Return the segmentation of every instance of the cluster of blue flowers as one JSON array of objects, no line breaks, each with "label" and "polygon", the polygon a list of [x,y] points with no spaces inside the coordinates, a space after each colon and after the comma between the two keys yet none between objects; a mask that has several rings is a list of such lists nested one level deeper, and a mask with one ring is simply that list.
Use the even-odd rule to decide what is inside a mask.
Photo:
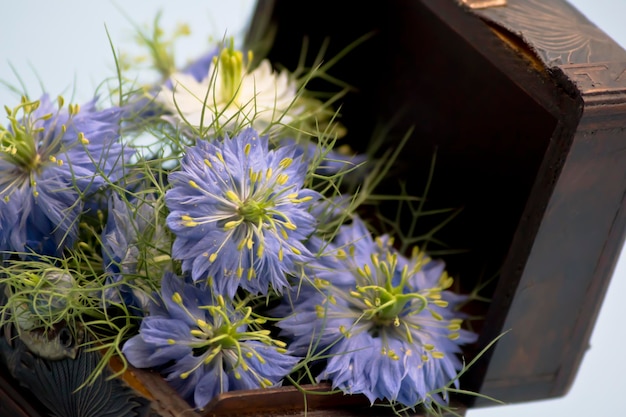
[{"label": "cluster of blue flowers", "polygon": [[15,109],[7,109],[9,126],[0,128],[0,198],[3,203],[0,213],[0,251],[32,252],[45,255],[61,255],[63,247],[74,245],[78,235],[78,217],[86,210],[85,204],[109,182],[117,181],[123,174],[123,164],[133,150],[120,144],[120,121],[124,111],[118,107],[99,111],[94,100],[83,106],[70,105],[65,109],[63,99],[59,98],[56,105],[45,95],[37,101],[30,101],[25,98]]},{"label": "cluster of blue flowers", "polygon": [[[135,367],[157,369],[195,408],[204,408],[217,394],[231,390],[264,388],[295,380],[296,372],[316,363],[317,381],[327,381],[345,393],[366,395],[371,402],[386,401],[409,406],[448,403],[445,388],[462,368],[460,346],[475,341],[476,335],[462,328],[463,315],[456,309],[465,298],[451,291],[452,279],[446,273],[443,264],[417,249],[407,255],[394,248],[392,236],[375,234],[350,203],[354,196],[341,194],[338,178],[350,175],[358,183],[368,162],[363,155],[353,156],[331,149],[333,141],[302,133],[306,127],[330,123],[314,110],[319,104],[286,72],[275,73],[266,60],[253,69],[250,60],[231,45],[219,48],[178,73],[169,74],[145,96],[132,96],[122,104],[102,109],[97,99],[82,106],[50,101],[47,94],[37,100],[26,99],[8,113],[9,125],[0,128],[0,255],[4,264],[28,269],[43,262],[58,268],[70,259],[78,260],[68,273],[82,276],[71,285],[87,285],[83,296],[95,299],[84,316],[108,317],[109,311],[121,312],[134,320],[121,339],[123,356]],[[130,139],[148,132],[157,144],[156,152],[145,152]],[[0,281],[8,295],[24,297],[11,283],[11,275],[6,268]],[[62,306],[49,311],[68,311]]]}]

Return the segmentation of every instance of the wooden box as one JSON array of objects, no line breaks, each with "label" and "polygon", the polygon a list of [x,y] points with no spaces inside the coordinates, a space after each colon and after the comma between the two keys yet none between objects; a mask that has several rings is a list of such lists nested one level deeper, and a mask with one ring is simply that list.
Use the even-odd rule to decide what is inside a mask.
[{"label": "wooden box", "polygon": [[[435,148],[435,172],[428,198],[440,207],[463,207],[458,217],[442,230],[442,239],[452,247],[468,249],[467,254],[445,258],[450,269],[469,290],[477,281],[496,274],[496,282],[485,290],[492,301],[486,305],[478,343],[470,350],[475,353],[500,334],[511,329],[462,381],[462,386],[507,402],[529,401],[565,395],[576,375],[622,245],[626,229],[626,51],[564,0],[395,0],[368,2],[320,0],[306,3],[278,0],[259,2],[248,41],[271,46],[267,54],[272,61],[292,69],[297,66],[303,39],[308,40],[309,64],[322,47],[327,47],[325,56],[332,57],[364,34],[374,34],[331,67],[330,75],[355,87],[342,101],[342,119],[349,133],[345,140],[358,150],[365,150],[371,133],[381,122],[394,120],[385,146],[393,147],[410,127],[415,129],[396,167],[398,177],[405,179],[411,192],[420,197]],[[328,83],[319,82],[311,87],[332,90]],[[486,405],[483,400],[468,406]]]},{"label": "wooden box", "polygon": [[[482,291],[492,301],[478,305],[480,339],[466,350],[468,360],[502,332],[511,329],[462,379],[462,387],[511,403],[562,396],[574,380],[624,240],[626,223],[626,52],[564,0],[404,0],[295,2],[288,0],[259,0],[248,34],[248,45],[267,46],[270,60],[293,70],[298,64],[303,40],[307,40],[310,53],[304,60],[310,64],[323,45],[327,46],[325,56],[332,57],[367,32],[374,35],[342,58],[330,69],[330,74],[356,88],[342,99],[342,121],[349,131],[345,139],[356,150],[365,151],[372,131],[382,122],[393,120],[384,147],[394,147],[409,128],[415,129],[395,168],[395,175],[405,180],[411,193],[422,195],[434,151],[436,155],[435,174],[427,198],[438,207],[463,207],[458,216],[441,231],[441,237],[450,247],[468,249],[464,254],[445,257],[449,270],[468,290],[492,275],[497,277]],[[205,415],[304,415],[301,395],[293,388],[226,393],[211,404]],[[198,415],[178,400],[155,374],[136,370],[137,383],[157,393],[153,399],[153,415]],[[362,399],[336,396],[324,401],[310,400],[308,415],[376,415]],[[38,416],[13,385],[0,377],[0,414]],[[455,399],[460,411],[489,404],[464,397]],[[316,80],[311,88],[333,90],[329,84]]]}]

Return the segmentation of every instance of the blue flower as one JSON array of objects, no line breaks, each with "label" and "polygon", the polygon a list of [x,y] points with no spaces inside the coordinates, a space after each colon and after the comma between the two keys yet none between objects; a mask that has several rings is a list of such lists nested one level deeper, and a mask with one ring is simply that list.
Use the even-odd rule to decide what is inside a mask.
[{"label": "blue flower", "polygon": [[153,290],[157,289],[161,278],[170,265],[168,252],[171,246],[169,236],[164,226],[159,222],[155,198],[147,193],[143,200],[135,199],[128,201],[124,200],[115,192],[109,200],[108,219],[102,235],[102,255],[107,277],[105,291],[105,300],[124,304],[139,316],[148,311],[149,297]]},{"label": "blue flower", "polygon": [[286,318],[278,323],[283,335],[291,339],[290,348],[297,354],[306,354],[308,349],[330,356],[317,380],[331,380],[334,388],[339,388],[347,393],[362,393],[372,401],[384,399],[411,407],[421,403],[446,403],[448,398],[432,392],[443,387],[453,379],[462,365],[457,356],[461,351],[460,345],[475,341],[476,335],[461,328],[462,315],[453,309],[463,298],[447,290],[453,281],[445,272],[443,262],[431,260],[422,252],[415,250],[410,258],[406,258],[393,249],[388,235],[373,238],[362,221],[355,217],[350,225],[343,225],[334,242],[319,256],[316,264],[310,264],[310,285],[301,285],[289,294],[289,300],[275,310],[276,315]]},{"label": "blue flower", "polygon": [[367,155],[363,154],[358,154],[352,155],[338,151],[329,146],[321,145],[309,140],[297,141],[292,138],[285,138],[280,141],[284,145],[293,145],[297,146],[303,157],[310,165],[315,167],[318,174],[326,176],[332,176],[341,173],[349,178],[352,183],[362,182],[368,173],[368,169],[366,169]]},{"label": "blue flower", "polygon": [[[209,74],[210,69],[213,64],[215,57],[218,56],[221,47],[217,47],[212,50],[202,55],[183,68],[180,73],[192,75],[196,81],[200,82],[207,78]],[[168,80],[167,86],[171,88],[171,80]]]},{"label": "blue flower", "polygon": [[119,143],[119,124],[122,110],[118,108],[96,110],[95,99],[81,108],[77,105],[69,105],[67,109],[63,109],[63,101],[59,97],[58,110],[45,94],[40,100],[32,102],[25,100],[9,113],[10,124],[8,128],[0,127],[0,213],[0,251],[33,252],[45,255],[60,256],[64,247],[72,246],[78,235],[78,219],[84,209],[84,197],[94,194],[122,176],[123,163],[133,152]]},{"label": "blue flower", "polygon": [[284,147],[268,150],[268,137],[261,137],[252,129],[247,129],[232,138],[226,137],[221,141],[210,142],[199,140],[196,146],[188,148],[181,162],[181,170],[168,175],[172,188],[166,192],[166,204],[170,211],[166,222],[176,236],[172,250],[173,258],[182,260],[183,271],[190,271],[195,281],[206,279],[217,293],[232,297],[239,287],[255,294],[267,294],[270,287],[279,292],[288,285],[287,275],[295,272],[300,264],[310,259],[311,255],[303,243],[314,230],[317,220],[309,213],[311,204],[319,198],[319,193],[303,187],[308,166],[295,153],[295,147]]},{"label": "blue flower", "polygon": [[267,330],[255,330],[259,321],[253,318],[249,307],[227,304],[221,295],[215,298],[207,291],[184,281],[175,275],[168,272],[163,278],[161,291],[162,303],[151,304],[151,314],[142,320],[139,333],[127,341],[123,348],[123,353],[132,365],[141,368],[160,368],[167,380],[185,399],[201,409],[217,394],[234,390],[263,388],[278,385],[299,360],[285,351],[285,343],[271,339]]}]

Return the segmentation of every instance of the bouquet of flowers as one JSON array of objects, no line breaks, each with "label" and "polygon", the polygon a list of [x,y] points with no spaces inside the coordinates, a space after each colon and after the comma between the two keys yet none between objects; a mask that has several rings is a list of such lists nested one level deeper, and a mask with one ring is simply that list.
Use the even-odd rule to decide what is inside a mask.
[{"label": "bouquet of flowers", "polygon": [[[412,231],[397,232],[393,219],[383,219],[370,203],[399,150],[380,160],[354,152],[340,142],[345,130],[336,107],[342,92],[328,98],[307,89],[310,80],[326,76],[327,63],[289,73],[254,52],[237,47],[234,39],[224,39],[186,67],[176,69],[171,58],[172,44],[156,27],[153,35],[141,34],[162,77],[158,82],[139,86],[124,81],[124,63],[119,61],[119,82],[110,92],[80,105],[46,94],[5,106],[8,122],[0,127],[0,323],[5,330],[4,358],[15,376],[10,354],[20,342],[28,352],[48,361],[73,360],[83,351],[97,351],[102,358],[91,370],[85,386],[96,381],[111,357],[137,368],[155,369],[194,408],[202,410],[217,395],[226,391],[329,382],[334,390],[366,396],[372,404],[389,404],[396,410],[413,410],[421,406],[435,414],[449,409],[450,393],[459,392],[459,376],[465,369],[461,346],[474,342],[478,336],[464,326],[460,308],[469,296],[456,293],[443,261],[434,258],[407,238]],[[397,194],[398,207],[418,200]]]}]

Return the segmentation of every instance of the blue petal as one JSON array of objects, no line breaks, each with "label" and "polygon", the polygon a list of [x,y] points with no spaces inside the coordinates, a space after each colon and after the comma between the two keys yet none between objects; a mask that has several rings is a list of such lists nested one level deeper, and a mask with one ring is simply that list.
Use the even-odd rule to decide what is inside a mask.
[{"label": "blue petal", "polygon": [[214,397],[223,392],[227,392],[231,389],[229,380],[222,367],[222,361],[218,360],[215,360],[205,367],[204,374],[197,382],[194,393],[194,402],[196,407],[200,409],[204,408]]},{"label": "blue petal", "polygon": [[135,335],[124,344],[122,351],[125,356],[132,365],[139,368],[147,368],[158,367],[167,363],[173,358],[180,358],[184,356],[183,347],[181,346],[177,346],[165,352],[156,348],[153,344],[145,342],[141,336],[142,335]]}]

